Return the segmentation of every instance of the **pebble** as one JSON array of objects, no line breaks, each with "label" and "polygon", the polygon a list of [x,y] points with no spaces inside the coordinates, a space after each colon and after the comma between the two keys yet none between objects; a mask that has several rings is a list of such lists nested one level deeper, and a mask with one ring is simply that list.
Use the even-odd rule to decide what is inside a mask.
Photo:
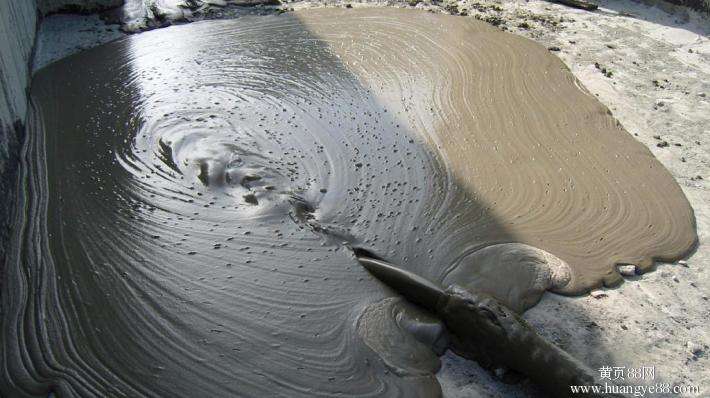
[{"label": "pebble", "polygon": [[703,348],[700,344],[691,341],[687,341],[686,345],[691,354],[696,357],[700,356],[702,354]]},{"label": "pebble", "polygon": [[667,147],[669,146],[669,144],[666,140],[659,142],[655,145],[660,148]]},{"label": "pebble", "polygon": [[684,267],[688,267],[688,265],[687,261],[683,260],[679,260],[681,261],[678,261],[678,264]]},{"label": "pebble", "polygon": [[624,276],[635,276],[637,271],[635,265],[622,265],[618,267],[618,269],[619,273]]},{"label": "pebble", "polygon": [[590,292],[590,295],[596,299],[600,299],[608,296],[606,292],[602,290],[594,290]]},{"label": "pebble", "polygon": [[255,195],[250,193],[243,196],[243,198],[245,201],[246,202],[253,205],[258,205],[258,201]]}]

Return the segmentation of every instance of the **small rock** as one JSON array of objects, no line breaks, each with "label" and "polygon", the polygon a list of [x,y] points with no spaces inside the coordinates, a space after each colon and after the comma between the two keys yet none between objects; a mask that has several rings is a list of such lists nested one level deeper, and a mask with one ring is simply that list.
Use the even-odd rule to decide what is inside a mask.
[{"label": "small rock", "polygon": [[654,135],[653,138],[657,140],[660,140],[661,138],[661,136],[659,135]]},{"label": "small rock", "polygon": [[668,147],[669,145],[670,144],[666,141],[664,140],[662,141],[657,143],[656,146],[660,148]]},{"label": "small rock", "polygon": [[618,270],[621,275],[626,276],[635,276],[637,271],[635,265],[627,264],[629,265],[622,265],[618,267]]},{"label": "small rock", "polygon": [[243,196],[243,198],[245,201],[246,202],[253,205],[258,205],[258,201],[256,197],[253,193],[251,193]]},{"label": "small rock", "polygon": [[700,344],[690,341],[686,342],[686,346],[690,352],[693,356],[697,357],[701,356],[703,352],[703,348]]},{"label": "small rock", "polygon": [[557,52],[561,51],[560,47],[554,46],[552,46],[547,49],[550,51]]},{"label": "small rock", "polygon": [[608,297],[607,293],[605,291],[597,289],[590,292],[590,295],[596,299],[602,299],[600,298]]},{"label": "small rock", "polygon": [[681,261],[678,261],[678,264],[684,267],[688,267],[688,265],[687,261],[683,260],[679,260]]},{"label": "small rock", "polygon": [[672,280],[677,283],[679,283],[679,280],[677,276],[675,275],[673,275]]}]

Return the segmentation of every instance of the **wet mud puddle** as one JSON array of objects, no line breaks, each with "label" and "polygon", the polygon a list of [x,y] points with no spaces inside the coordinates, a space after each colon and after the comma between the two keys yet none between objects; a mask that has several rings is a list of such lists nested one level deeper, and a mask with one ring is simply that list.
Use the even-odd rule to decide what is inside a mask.
[{"label": "wet mud puddle", "polygon": [[2,396],[43,396],[52,389],[62,396],[431,396],[441,393],[434,374],[442,343],[440,325],[367,274],[341,242],[364,246],[406,269],[445,286],[454,283],[488,293],[520,312],[534,304],[545,289],[572,295],[620,278],[613,265],[626,262],[647,269],[655,259],[675,259],[687,253],[695,243],[694,215],[679,187],[650,153],[625,132],[601,105],[578,84],[560,61],[538,45],[466,19],[401,10],[335,10],[331,9],[176,26],[138,34],[54,63],[37,73],[32,86],[33,115],[23,156],[21,191],[13,247],[3,276]]}]

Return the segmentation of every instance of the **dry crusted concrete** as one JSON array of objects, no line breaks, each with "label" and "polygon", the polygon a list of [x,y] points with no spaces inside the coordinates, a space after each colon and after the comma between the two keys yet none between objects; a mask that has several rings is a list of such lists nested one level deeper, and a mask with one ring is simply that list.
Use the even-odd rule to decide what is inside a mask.
[{"label": "dry crusted concrete", "polygon": [[[567,297],[547,293],[541,303],[524,315],[546,336],[592,367],[615,366],[621,368],[654,367],[654,378],[634,379],[617,380],[617,384],[634,386],[667,383],[670,388],[698,388],[700,392],[644,394],[648,396],[707,396],[710,392],[710,370],[708,355],[710,332],[707,321],[710,316],[710,272],[707,267],[710,256],[710,197],[707,181],[710,176],[710,18],[666,2],[640,3],[627,0],[601,1],[599,11],[589,12],[541,1],[466,1],[434,4],[426,2],[353,3],[349,6],[381,6],[414,7],[432,11],[453,13],[484,20],[512,33],[528,37],[545,45],[562,59],[578,79],[608,107],[630,133],[650,149],[671,172],[687,196],[695,211],[700,245],[687,262],[676,264],[658,264],[653,272],[630,276],[619,286],[606,288],[583,297]],[[36,68],[69,54],[113,39],[123,34],[114,26],[106,25],[94,16],[58,16],[47,17],[41,25],[35,62]],[[447,353],[438,376],[446,397],[508,397],[543,396],[527,384],[505,384],[473,363]],[[211,9],[198,18],[231,18],[247,13],[271,12],[274,7],[238,8]],[[346,3],[295,2],[274,8],[287,11],[293,8],[332,6],[346,7]]]}]

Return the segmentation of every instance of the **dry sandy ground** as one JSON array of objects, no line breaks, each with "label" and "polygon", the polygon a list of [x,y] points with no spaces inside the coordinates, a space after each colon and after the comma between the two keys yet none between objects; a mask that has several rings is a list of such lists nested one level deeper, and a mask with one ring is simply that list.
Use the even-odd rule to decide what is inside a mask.
[{"label": "dry sandy ground", "polygon": [[[710,396],[710,363],[708,351],[710,344],[710,271],[707,266],[710,259],[710,194],[707,181],[710,174],[710,19],[661,1],[651,5],[624,0],[601,1],[601,10],[591,13],[541,1],[495,1],[485,0],[450,3],[395,3],[387,5],[410,6],[441,12],[461,13],[493,23],[504,29],[540,42],[560,57],[583,84],[610,108],[626,129],[651,150],[672,173],[695,209],[700,244],[686,264],[659,264],[654,272],[628,277],[622,285],[596,292],[592,295],[573,298],[547,294],[539,305],[525,315],[541,332],[581,360],[596,368],[607,366],[628,368],[654,367],[654,379],[632,379],[624,372],[625,380],[617,380],[618,384],[631,386],[664,383],[681,388],[697,387],[701,393],[644,393],[649,397],[672,396]],[[95,16],[59,16],[48,17],[41,26],[35,61],[36,68],[71,53],[114,39],[122,34],[114,26],[106,26]],[[506,397],[543,396],[527,385],[505,385],[473,363],[448,354],[438,376],[447,397]],[[245,11],[224,9],[214,13],[211,17],[231,17]],[[300,2],[283,6],[296,8],[320,6],[324,3]]]}]

